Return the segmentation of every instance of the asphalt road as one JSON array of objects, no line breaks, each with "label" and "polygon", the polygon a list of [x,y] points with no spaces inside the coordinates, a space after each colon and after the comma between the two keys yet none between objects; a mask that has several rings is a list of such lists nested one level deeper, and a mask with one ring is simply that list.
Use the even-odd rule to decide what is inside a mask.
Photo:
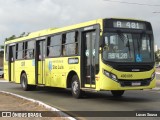
[{"label": "asphalt road", "polygon": [[156,74],[156,79],[159,80],[160,80],[160,73],[158,74]]},{"label": "asphalt road", "polygon": [[[6,91],[18,94],[27,97],[35,99],[43,102],[54,107],[59,109],[63,111],[68,111],[69,114],[76,116],[75,113],[70,112],[73,111],[160,111],[160,91],[159,89],[153,90],[146,90],[130,91],[126,91],[122,98],[114,98],[109,91],[107,92],[90,93],[86,93],[85,97],[81,99],[77,99],[73,98],[70,91],[68,90],[52,88],[39,88],[35,91],[24,91],[22,90],[20,85],[19,84],[4,82],[0,82],[0,90]],[[137,119],[140,120],[148,120],[148,118],[141,117]],[[98,119],[96,118],[86,118],[89,119]],[[114,118],[108,118],[108,119],[112,120]],[[126,118],[122,118],[127,120],[128,118],[124,117]],[[156,118],[151,118],[157,120],[159,120]],[[121,118],[116,118],[116,120],[117,120]],[[132,117],[128,119],[132,120]],[[159,76],[160,75],[156,76],[159,77]],[[107,119],[106,118],[102,118],[105,119]]]}]

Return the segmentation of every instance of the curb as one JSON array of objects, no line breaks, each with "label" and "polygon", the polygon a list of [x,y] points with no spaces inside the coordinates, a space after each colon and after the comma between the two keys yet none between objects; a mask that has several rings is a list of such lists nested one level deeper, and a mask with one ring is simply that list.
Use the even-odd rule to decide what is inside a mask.
[{"label": "curb", "polygon": [[51,111],[57,111],[57,114],[61,117],[65,117],[69,119],[70,120],[76,120],[76,119],[59,110],[44,103],[40,101],[25,97],[14,93],[4,91],[0,91],[0,93],[1,93],[14,96],[18,98],[20,98],[34,103],[38,104],[38,105],[43,107]]}]

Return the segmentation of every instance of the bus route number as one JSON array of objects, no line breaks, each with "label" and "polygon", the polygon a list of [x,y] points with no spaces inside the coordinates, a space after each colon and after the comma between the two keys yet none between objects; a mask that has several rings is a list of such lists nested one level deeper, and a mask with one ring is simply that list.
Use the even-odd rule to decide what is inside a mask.
[{"label": "bus route number", "polygon": [[139,29],[139,23],[129,22],[127,22],[126,25],[128,28]]},{"label": "bus route number", "polygon": [[123,28],[136,29],[144,29],[145,27],[145,25],[143,23],[137,22],[123,21],[115,21],[117,22],[113,22],[113,26],[117,28]]}]

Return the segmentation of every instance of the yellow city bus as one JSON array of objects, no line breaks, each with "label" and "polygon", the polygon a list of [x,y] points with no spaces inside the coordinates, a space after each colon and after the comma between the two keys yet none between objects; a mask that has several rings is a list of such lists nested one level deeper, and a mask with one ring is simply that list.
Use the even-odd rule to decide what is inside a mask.
[{"label": "yellow city bus", "polygon": [[109,18],[99,19],[70,26],[61,28],[53,28],[31,33],[29,35],[5,42],[4,74],[5,79],[11,82],[20,83],[24,90],[32,90],[36,88],[36,86],[46,86],[62,88],[71,88],[72,94],[75,98],[80,98],[84,93],[84,91],[110,91],[115,96],[122,96],[125,90],[137,90],[150,89],[155,87],[155,82],[154,43],[152,27],[150,23],[146,21],[131,19]]}]

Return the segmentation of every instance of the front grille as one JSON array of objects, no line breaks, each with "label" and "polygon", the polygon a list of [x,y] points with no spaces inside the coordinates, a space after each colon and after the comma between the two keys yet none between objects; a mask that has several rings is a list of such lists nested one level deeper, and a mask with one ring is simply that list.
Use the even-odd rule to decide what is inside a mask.
[{"label": "front grille", "polygon": [[151,80],[151,78],[146,79],[134,80],[125,80],[119,79],[119,83],[120,83],[122,87],[133,86],[133,87],[136,86],[134,87],[141,86],[148,86],[150,84]]},{"label": "front grille", "polygon": [[142,72],[144,71],[148,71],[152,69],[153,67],[149,65],[117,65],[117,67],[115,69],[119,70],[117,71],[131,72],[134,70],[136,70],[136,69]]}]

